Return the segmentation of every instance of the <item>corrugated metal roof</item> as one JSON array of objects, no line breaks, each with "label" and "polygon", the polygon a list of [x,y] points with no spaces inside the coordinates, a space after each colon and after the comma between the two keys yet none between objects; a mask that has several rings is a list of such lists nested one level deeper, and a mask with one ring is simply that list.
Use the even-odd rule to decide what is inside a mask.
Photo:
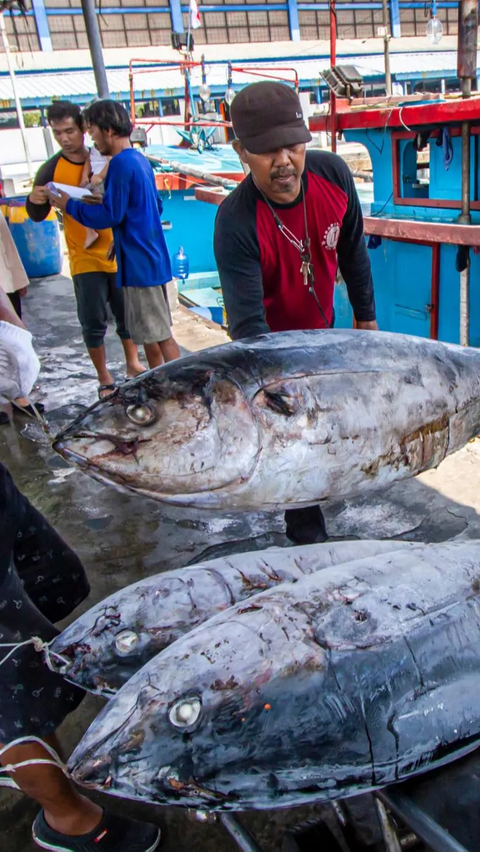
[{"label": "corrugated metal roof", "polygon": [[[81,71],[33,74],[17,74],[18,93],[21,99],[26,101],[73,97],[82,98],[95,97],[97,92],[93,71]],[[444,52],[391,54],[391,69],[393,74],[401,77],[416,74],[429,74],[456,73],[456,52]],[[153,69],[134,74],[136,97],[151,96],[160,91],[173,95],[183,91],[184,78],[178,69],[163,70]],[[296,68],[301,81],[318,81],[320,73],[330,66],[327,59],[308,59],[304,61],[283,61],[269,63],[269,69],[288,66]],[[384,76],[384,56],[366,54],[357,56],[341,57],[341,62],[355,65],[363,77]],[[128,69],[106,70],[112,97],[127,93],[129,89]],[[212,88],[226,86],[227,78],[226,65],[211,65],[206,67],[208,83]],[[0,75],[0,100],[13,101],[13,91],[9,76]],[[234,73],[234,85],[261,79],[252,76]],[[201,85],[200,69],[194,68],[190,82],[194,91]],[[258,70],[261,75],[263,66],[259,65]]]}]

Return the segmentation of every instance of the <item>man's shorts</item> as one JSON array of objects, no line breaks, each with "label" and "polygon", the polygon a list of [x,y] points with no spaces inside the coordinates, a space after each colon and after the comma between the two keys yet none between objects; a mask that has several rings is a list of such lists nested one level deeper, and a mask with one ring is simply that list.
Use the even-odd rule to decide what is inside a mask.
[{"label": "man's shorts", "polygon": [[165,284],[160,286],[136,287],[124,287],[124,296],[126,324],[129,330],[133,342],[138,345],[161,342],[170,338],[172,321]]},{"label": "man's shorts", "polygon": [[[67,616],[89,594],[89,585],[81,562],[46,520],[16,488],[6,468],[0,464],[0,644],[24,642],[35,635],[48,642],[60,632],[51,623]],[[0,667],[0,743],[8,743],[19,737],[31,735],[42,737],[55,731],[69,712],[78,706],[84,695],[83,690],[67,683],[61,676],[50,671],[43,658],[30,644],[17,649]],[[11,648],[0,648],[0,661],[4,658]]]}]

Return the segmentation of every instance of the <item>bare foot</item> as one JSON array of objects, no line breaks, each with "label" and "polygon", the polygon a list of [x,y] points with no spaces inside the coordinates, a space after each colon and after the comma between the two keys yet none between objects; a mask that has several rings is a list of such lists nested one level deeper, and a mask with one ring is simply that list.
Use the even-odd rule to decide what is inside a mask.
[{"label": "bare foot", "polygon": [[128,364],[126,368],[126,378],[133,378],[147,371],[147,368],[145,367],[139,362],[132,364]]}]

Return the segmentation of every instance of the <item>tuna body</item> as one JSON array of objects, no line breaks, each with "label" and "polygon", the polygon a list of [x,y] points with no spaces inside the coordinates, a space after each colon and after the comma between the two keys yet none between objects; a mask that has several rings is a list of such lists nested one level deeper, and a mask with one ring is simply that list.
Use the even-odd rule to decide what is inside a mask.
[{"label": "tuna body", "polygon": [[262,552],[246,553],[213,560],[149,577],[118,591],[90,609],[64,630],[54,641],[50,649],[49,663],[70,681],[94,693],[110,697],[139,669],[159,652],[195,627],[236,603],[284,582],[294,582],[309,574],[327,567],[363,557],[415,546],[406,542],[352,541],[287,548],[272,548]]},{"label": "tuna body", "polygon": [[447,455],[463,446],[480,428],[480,351],[398,334],[349,330],[283,332],[231,343],[169,363],[124,385],[113,399],[98,403],[56,439],[55,449],[99,480],[177,505],[232,510],[266,509],[313,504],[325,499],[342,498],[369,492],[438,465]]},{"label": "tuna body", "polygon": [[131,678],[98,716],[72,756],[68,765],[75,780],[119,796],[217,810],[284,807],[348,796],[380,787],[446,763],[480,744],[480,712],[477,699],[480,679],[480,543],[472,541],[416,546],[335,566],[264,592],[217,615],[168,647]]}]

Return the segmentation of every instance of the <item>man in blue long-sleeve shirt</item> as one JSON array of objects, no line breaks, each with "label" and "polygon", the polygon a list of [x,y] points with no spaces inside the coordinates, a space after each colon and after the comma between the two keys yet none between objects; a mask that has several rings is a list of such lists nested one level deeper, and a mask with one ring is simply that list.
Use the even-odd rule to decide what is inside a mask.
[{"label": "man in blue long-sleeve shirt", "polygon": [[179,348],[171,333],[171,319],[165,286],[172,277],[169,256],[161,224],[162,206],[156,189],[153,171],[145,157],[130,146],[132,127],[127,111],[121,104],[110,100],[95,101],[85,112],[84,116],[91,136],[101,154],[112,156],[105,183],[105,193],[101,204],[89,204],[73,199],[59,190],[50,193],[51,203],[85,226],[98,230],[112,227],[118,269],[117,282],[124,290],[126,321],[133,341],[144,346],[149,366],[153,367],[180,356]]}]

